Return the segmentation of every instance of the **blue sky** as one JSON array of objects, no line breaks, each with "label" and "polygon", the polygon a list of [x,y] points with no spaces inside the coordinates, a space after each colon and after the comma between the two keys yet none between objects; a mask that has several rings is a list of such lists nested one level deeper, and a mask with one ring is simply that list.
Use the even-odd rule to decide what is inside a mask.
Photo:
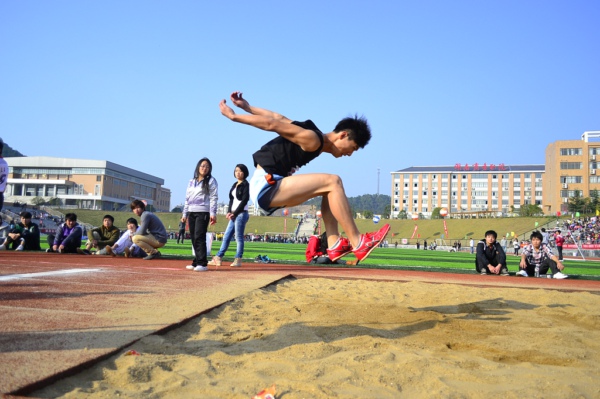
[{"label": "blue sky", "polygon": [[233,168],[238,162],[252,167],[252,154],[274,134],[231,122],[219,114],[218,101],[239,89],[252,104],[270,109],[296,120],[312,119],[325,133],[331,131],[339,119],[357,113],[368,117],[374,134],[370,144],[350,157],[338,160],[325,153],[297,173],[326,172],[342,176],[348,196],[391,192],[390,172],[411,166],[498,163],[510,164],[543,163],[546,144],[558,140],[578,139],[585,130],[600,130],[600,1],[552,1],[308,1],[296,2],[268,1],[28,1],[5,0],[0,3],[0,138],[26,155],[109,160],[163,178],[172,195],[172,207],[183,201],[186,185],[198,160],[206,155],[212,160],[222,202],[227,200],[227,191],[234,181]]}]

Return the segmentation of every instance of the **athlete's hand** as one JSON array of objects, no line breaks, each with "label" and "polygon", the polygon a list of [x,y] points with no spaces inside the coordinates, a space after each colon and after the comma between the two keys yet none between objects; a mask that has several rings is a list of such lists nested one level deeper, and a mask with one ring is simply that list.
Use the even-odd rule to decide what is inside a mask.
[{"label": "athlete's hand", "polygon": [[217,223],[217,219],[216,215],[211,215],[210,218],[210,225],[213,225]]},{"label": "athlete's hand", "polygon": [[250,106],[248,102],[248,101],[243,98],[243,93],[236,91],[231,94],[231,100],[235,106],[236,106],[248,112],[249,112]]},{"label": "athlete's hand", "polygon": [[235,115],[235,113],[232,108],[227,105],[226,104],[226,100],[223,99],[219,104],[220,110],[222,114],[223,115],[229,119],[232,120]]}]

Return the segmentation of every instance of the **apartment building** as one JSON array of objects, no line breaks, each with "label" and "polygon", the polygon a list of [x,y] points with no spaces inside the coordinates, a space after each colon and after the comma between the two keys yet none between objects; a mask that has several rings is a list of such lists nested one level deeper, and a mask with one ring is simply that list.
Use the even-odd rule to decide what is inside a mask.
[{"label": "apartment building", "polygon": [[426,166],[412,167],[392,172],[391,203],[392,217],[397,217],[400,212],[404,211],[409,215],[421,215],[427,219],[435,208],[447,208],[450,215],[486,213],[491,215],[500,216],[508,213],[524,204],[536,204],[541,206],[543,201],[543,186],[545,170],[544,165],[530,165],[476,164],[456,164],[452,166]]},{"label": "apartment building", "polygon": [[544,190],[543,210],[547,214],[555,214],[559,212],[563,213],[567,211],[569,199],[577,195],[583,197],[590,197],[593,190],[600,190],[600,142],[591,140],[600,138],[600,131],[588,131],[583,133],[580,140],[571,140],[559,141],[549,144],[546,149],[546,183]]}]

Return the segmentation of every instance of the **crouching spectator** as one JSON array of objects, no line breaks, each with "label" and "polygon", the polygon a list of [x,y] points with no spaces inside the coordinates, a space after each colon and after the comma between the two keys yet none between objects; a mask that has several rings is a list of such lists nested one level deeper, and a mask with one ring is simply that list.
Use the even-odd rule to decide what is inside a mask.
[{"label": "crouching spectator", "polygon": [[108,255],[115,256],[123,254],[127,257],[143,257],[147,255],[137,245],[133,244],[133,237],[138,229],[138,221],[134,218],[129,218],[127,221],[127,229],[116,242],[111,246],[107,245],[96,252],[96,255]]},{"label": "crouching spectator", "polygon": [[531,243],[523,247],[520,264],[520,269],[516,275],[524,277],[544,275],[550,270],[553,278],[560,279],[566,279],[568,276],[562,273],[564,267],[562,263],[556,255],[554,255],[550,247],[542,243],[543,237],[540,232],[534,231],[529,238]]},{"label": "crouching spectator", "polygon": [[5,250],[10,249],[12,243],[12,248],[18,251],[29,250],[41,250],[40,243],[40,231],[38,225],[32,222],[32,213],[25,211],[20,214],[21,222],[16,224],[10,232],[2,245],[0,245],[0,250]]},{"label": "crouching spectator", "polygon": [[485,233],[485,239],[480,241],[477,245],[476,252],[476,260],[475,260],[477,272],[483,275],[493,274],[507,276],[509,275],[508,269],[506,263],[506,255],[500,243],[496,242],[497,234],[494,230],[490,230]]},{"label": "crouching spectator", "polygon": [[141,217],[141,225],[133,237],[132,241],[146,253],[144,260],[150,260],[161,256],[161,253],[156,249],[163,247],[167,241],[167,233],[163,224],[157,216],[150,212],[146,211],[144,202],[135,199],[130,205],[133,212],[139,217]]},{"label": "crouching spectator", "polygon": [[86,245],[86,253],[89,254],[90,250],[94,248],[98,250],[104,249],[107,246],[111,246],[115,244],[119,238],[120,230],[114,226],[114,217],[110,215],[105,215],[103,218],[103,225],[90,230],[90,238]]},{"label": "crouching spectator", "polygon": [[77,215],[73,213],[69,213],[65,215],[65,222],[58,227],[55,235],[50,234],[47,239],[50,246],[46,252],[71,253],[76,253],[81,250],[80,248],[82,241],[82,234],[83,232],[81,227],[77,222]]}]

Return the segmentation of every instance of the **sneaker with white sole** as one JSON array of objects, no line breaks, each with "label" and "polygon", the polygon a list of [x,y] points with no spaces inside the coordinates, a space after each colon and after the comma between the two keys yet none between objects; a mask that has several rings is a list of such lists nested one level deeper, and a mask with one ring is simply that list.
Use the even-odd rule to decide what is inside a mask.
[{"label": "sneaker with white sole", "polygon": [[508,276],[510,275],[508,269],[506,268],[502,268],[500,274],[500,275],[504,276]]},{"label": "sneaker with white sole", "polygon": [[197,272],[201,272],[208,271],[208,267],[207,266],[203,266],[199,265],[195,267],[194,268],[193,270]]},{"label": "sneaker with white sole", "polygon": [[528,275],[526,271],[524,270],[519,270],[515,275],[515,276],[528,277]]},{"label": "sneaker with white sole", "polygon": [[208,262],[208,265],[215,266],[221,266],[221,257],[214,255],[216,256],[213,256],[212,260]]},{"label": "sneaker with white sole", "polygon": [[374,249],[378,247],[380,243],[384,240],[390,229],[390,224],[385,224],[381,229],[376,232],[370,233],[361,234],[358,246],[351,250],[356,257],[359,262],[367,258]]},{"label": "sneaker with white sole", "polygon": [[24,250],[24,246],[23,245],[19,245],[16,249],[16,251],[22,251]]},{"label": "sneaker with white sole", "polygon": [[481,268],[480,275],[486,275],[488,274],[487,269],[488,268]]},{"label": "sneaker with white sole", "polygon": [[552,277],[552,278],[557,279],[565,279],[569,277],[569,276],[564,274],[560,272],[556,272]]},{"label": "sneaker with white sole", "polygon": [[192,265],[188,265],[187,264],[186,269],[191,270],[195,270],[193,269],[197,266]]},{"label": "sneaker with white sole", "polygon": [[6,250],[7,248],[5,244],[1,245],[0,246],[0,250]]}]

